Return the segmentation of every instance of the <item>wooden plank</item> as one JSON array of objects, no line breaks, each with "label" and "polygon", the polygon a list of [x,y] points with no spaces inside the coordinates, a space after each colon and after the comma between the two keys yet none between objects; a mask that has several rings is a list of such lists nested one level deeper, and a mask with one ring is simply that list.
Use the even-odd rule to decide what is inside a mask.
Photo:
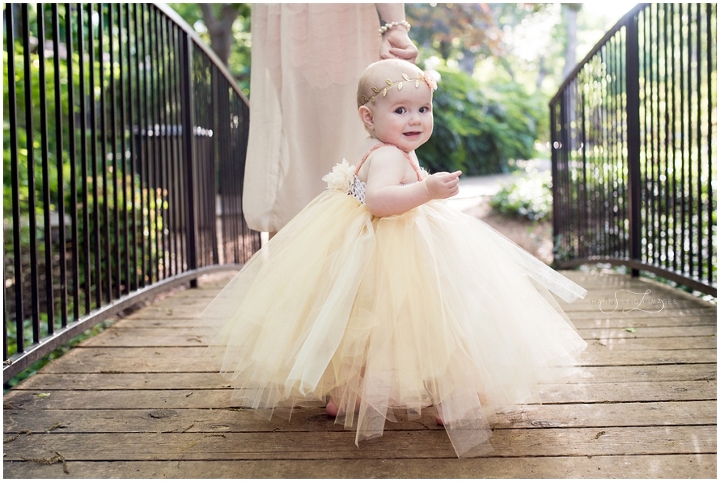
[{"label": "wooden plank", "polygon": [[578,376],[569,379],[567,383],[584,383],[588,382],[597,383],[617,382],[619,380],[626,382],[646,382],[669,381],[700,381],[717,379],[717,363],[707,364],[677,365],[637,366],[598,366],[584,367]]},{"label": "wooden plank", "polygon": [[604,313],[599,310],[579,311],[567,312],[570,319],[576,321],[587,319],[594,320],[640,320],[669,319],[676,320],[680,325],[683,320],[709,319],[714,320],[717,324],[717,310],[714,308],[705,308],[695,307],[682,310],[670,311],[658,313],[632,312],[626,312],[618,311],[610,313]]},{"label": "wooden plank", "polygon": [[[114,327],[85,341],[82,345],[86,347],[119,346],[133,347],[146,346],[197,346],[206,345],[215,335],[209,327],[176,327],[172,328],[164,327],[130,328]],[[578,333],[586,340],[627,340],[645,338],[670,338],[674,340],[679,338],[698,337],[699,346],[693,346],[692,339],[686,341],[686,348],[714,348],[717,344],[715,337],[716,328],[710,324],[701,326],[646,328],[642,327],[602,328],[578,329]],[[704,336],[706,340],[699,339]]]},{"label": "wooden plank", "polygon": [[[557,270],[557,272],[579,284],[584,282],[583,287],[608,286],[621,286],[623,287],[627,285],[648,286],[674,290],[672,287],[652,281],[647,278],[634,278],[628,275],[612,272],[584,271],[573,269]],[[187,290],[199,290],[208,288],[225,286],[240,271],[225,271],[220,273],[215,273],[211,275],[204,275],[198,278],[198,288]]]},{"label": "wooden plank", "polygon": [[211,285],[215,283],[225,283],[229,280],[233,278],[240,270],[233,269],[229,269],[224,271],[208,274],[201,275],[198,279],[198,284],[201,288],[205,286]]},{"label": "wooden plank", "polygon": [[[88,390],[114,390],[121,389],[130,390],[161,389],[191,390],[195,389],[222,388],[229,383],[218,373],[212,372],[202,372],[198,373],[67,373],[38,373],[13,388],[14,391],[25,390],[38,390],[42,391],[75,389]],[[699,376],[713,376],[709,369],[699,372]]]},{"label": "wooden plank", "polygon": [[[276,416],[269,420],[261,418],[248,409],[163,409],[71,410],[49,410],[34,412],[34,416],[29,418],[23,410],[6,410],[3,423],[5,435],[14,434],[29,430],[35,433],[44,432],[58,423],[62,424],[61,428],[53,429],[53,433],[215,433],[270,432],[308,432],[345,431],[342,424],[335,424],[334,419],[328,416],[323,408],[295,408],[289,421],[285,418]],[[444,430],[436,423],[434,410],[429,409],[420,420],[409,420],[405,414],[399,414],[398,423],[387,423],[387,430],[410,430],[431,429]]]},{"label": "wooden plank", "polygon": [[[5,395],[4,401],[19,409],[30,410],[65,410],[81,407],[87,409],[104,409],[137,408],[150,409],[159,407],[175,409],[202,408],[226,408],[238,405],[231,400],[232,388],[223,389],[187,390],[111,390],[95,391],[73,390],[60,390],[45,392],[31,390],[13,391]],[[716,399],[717,385],[715,380],[701,381],[653,382],[623,382],[592,384],[550,384],[541,386],[541,399],[543,403],[580,403],[680,401]],[[38,397],[42,393],[50,394]]]},{"label": "wooden plank", "polygon": [[596,312],[602,315],[606,314],[619,313],[630,316],[642,313],[658,316],[666,316],[683,312],[684,310],[702,307],[701,301],[671,298],[672,293],[665,294],[668,298],[657,297],[650,301],[631,298],[627,301],[623,298],[618,298],[617,303],[611,292],[593,292],[584,299],[575,301],[571,303],[562,303],[558,301],[563,310],[569,313],[578,312]]},{"label": "wooden plank", "polygon": [[[612,292],[594,292],[584,299],[568,303],[557,300],[565,312],[596,312],[599,316],[615,314],[622,314],[626,316],[642,315],[668,316],[677,311],[703,307],[693,300],[667,298],[647,300],[623,297],[615,298]],[[157,308],[157,312],[167,309],[193,309],[202,311],[221,291],[210,291],[206,290],[201,292],[184,292],[154,303],[152,306]],[[712,307],[706,307],[710,311]]]},{"label": "wooden plank", "polygon": [[[90,434],[34,434],[21,436],[11,443],[4,444],[5,461],[21,461],[22,457],[43,458],[60,451],[68,462],[99,460],[245,460],[305,459],[412,458],[455,458],[455,453],[444,430],[391,431],[376,439],[363,441],[358,448],[354,445],[355,432],[283,432],[202,434],[184,433],[141,434],[134,433]],[[533,430],[519,429],[495,430],[491,440],[494,450],[490,455],[496,457],[629,455],[672,454],[715,454],[716,448],[717,426],[665,426],[661,427],[621,427],[569,429],[543,429]]]},{"label": "wooden plank", "polygon": [[717,423],[717,403],[714,399],[703,401],[623,403],[563,404],[526,405],[514,412],[501,414],[493,428],[559,428],[645,426],[684,425],[711,425]]},{"label": "wooden plank", "polygon": [[174,319],[169,317],[164,319],[148,318],[125,318],[119,321],[113,328],[117,327],[119,329],[133,329],[156,328],[162,327],[167,328],[187,328],[189,329],[203,326],[202,320],[198,318],[190,318]]},{"label": "wooden plank", "polygon": [[545,478],[622,478],[626,479],[665,478],[715,478],[717,471],[717,457],[713,454],[687,455],[656,455],[569,457],[514,457],[510,458],[494,457],[467,459],[394,459],[380,458],[376,460],[326,460],[320,463],[314,460],[277,460],[273,462],[238,460],[217,460],[209,464],[203,461],[157,461],[73,462],[68,464],[69,474],[64,474],[61,465],[48,466],[30,462],[4,462],[4,476],[8,478],[86,478],[101,479],[118,478],[131,479],[135,478],[232,479],[239,478],[339,479],[352,478],[364,479],[377,478],[395,479],[508,478],[530,479]]},{"label": "wooden plank", "polygon": [[604,286],[615,286],[624,288],[630,286],[653,289],[677,291],[678,296],[684,296],[690,298],[695,298],[692,294],[680,291],[673,287],[645,277],[632,277],[629,275],[612,272],[600,271],[595,270],[591,271],[586,271],[582,267],[581,270],[559,270],[558,272],[589,290]]},{"label": "wooden plank", "polygon": [[[631,317],[633,318],[622,317],[590,318],[572,319],[573,324],[577,329],[603,328],[608,329],[612,328],[643,327],[677,327],[700,326],[717,326],[717,317],[715,312],[711,314],[702,316],[698,315],[691,315],[679,317],[674,316],[668,317],[649,317],[645,318]],[[117,324],[118,329],[124,326],[121,324]]]},{"label": "wooden plank", "polygon": [[646,296],[649,298],[654,296],[658,293],[673,293],[675,298],[692,299],[701,299],[700,298],[671,286],[645,279],[631,279],[619,277],[611,277],[603,280],[597,279],[582,279],[573,281],[582,286],[590,293],[601,291],[611,293],[618,291],[623,292],[630,291],[633,293],[625,293],[639,296],[647,291]]},{"label": "wooden plank", "polygon": [[578,333],[586,340],[597,339],[640,338],[694,336],[712,336],[716,334],[716,327],[709,325],[707,326],[667,327],[637,327],[631,332],[623,328],[582,329],[578,329]]},{"label": "wooden plank", "polygon": [[196,327],[190,328],[175,328],[153,327],[134,329],[117,328],[113,327],[83,342],[83,346],[90,347],[158,346],[206,346],[213,336],[213,331],[209,328]]},{"label": "wooden plank", "polygon": [[542,403],[594,403],[617,402],[650,401],[712,400],[717,398],[717,381],[706,380],[708,381],[676,382],[623,382],[596,384],[582,384],[542,385]]},{"label": "wooden plank", "polygon": [[717,361],[716,350],[707,349],[695,350],[651,350],[623,351],[621,356],[618,351],[606,350],[594,350],[588,349],[581,355],[581,366],[620,366],[677,364],[700,363],[714,363]]},{"label": "wooden plank", "polygon": [[640,338],[610,339],[604,338],[593,340],[588,340],[591,352],[594,347],[604,346],[611,350],[619,351],[636,350],[682,350],[715,349],[717,346],[717,338],[714,336],[701,336],[697,337],[650,338]]},{"label": "wooden plank", "polygon": [[[694,329],[672,328],[642,328],[620,329],[600,329],[578,330],[580,335],[594,346],[604,346],[619,350],[664,350],[711,349],[717,346],[714,326],[701,326]],[[179,327],[175,328],[157,327],[118,329],[112,328],[83,342],[82,347],[195,347],[206,346],[213,337],[213,331],[208,328],[195,327],[191,328]],[[652,335],[664,335],[669,329],[679,334],[671,337],[656,337]]]},{"label": "wooden plank", "polygon": [[[86,390],[130,390],[151,389],[160,390],[167,389],[186,390],[216,388],[222,388],[229,383],[217,372],[199,372],[197,373],[39,373],[23,381],[12,390],[36,390],[40,391],[77,389]],[[717,380],[717,364],[698,364],[696,365],[668,365],[631,367],[621,366],[586,367],[576,376],[568,380],[567,383],[602,383],[622,381],[627,382],[688,381]]]},{"label": "wooden plank", "polygon": [[[575,327],[579,329],[588,328],[615,328],[638,327],[705,326],[703,325],[717,326],[717,313],[695,314],[689,314],[682,316],[667,316],[663,317],[653,316],[642,317],[636,316],[631,317],[626,314],[614,315],[614,314],[598,316],[593,313],[574,312],[569,315]],[[200,316],[200,310],[197,317],[179,318],[166,317],[161,319],[156,317],[134,318],[123,318],[112,327],[121,329],[163,327],[184,328],[201,327],[206,326]]]},{"label": "wooden plank", "polygon": [[149,306],[126,317],[128,319],[150,319],[154,320],[173,319],[195,319],[202,313],[202,309],[190,306],[190,307],[177,306],[173,308],[161,306]]},{"label": "wooden plank", "polygon": [[[203,354],[206,348],[202,347],[161,347],[119,348],[92,348],[76,347],[57,360],[41,369],[42,373],[155,373],[159,372],[182,373],[214,372],[214,367]],[[580,366],[618,366],[717,363],[716,350],[707,349],[697,350],[644,350],[619,352],[605,349],[601,346],[589,349],[581,355]]]},{"label": "wooden plank", "polygon": [[[268,420],[257,417],[252,410],[238,409],[140,409],[90,410],[84,409],[33,411],[31,417],[26,410],[3,410],[4,435],[15,434],[28,430],[34,433],[44,432],[60,423],[61,427],[53,429],[53,433],[149,433],[164,432],[187,433],[205,433],[301,431],[342,431],[343,427],[325,414],[324,408],[296,408],[289,421],[280,417]],[[689,401],[685,402],[662,402],[606,404],[534,405],[521,406],[516,411],[499,414],[493,425],[494,429],[526,428],[532,430],[542,428],[567,428],[696,425],[711,425],[717,423],[717,405],[715,401]],[[396,411],[397,422],[386,424],[385,431],[429,429],[443,429],[436,424],[434,408],[424,410],[420,419],[409,420],[404,412]]]},{"label": "wooden plank", "polygon": [[[673,326],[649,327],[638,324],[627,324],[623,326],[606,326],[576,327],[584,339],[613,338],[633,338],[646,337],[651,338],[668,337],[713,336],[717,331],[716,326],[707,324],[703,325]],[[210,327],[201,325],[186,327],[148,326],[140,328],[128,327],[120,323],[92,338],[111,337],[130,337],[159,338],[171,336],[180,337],[211,336],[214,332]]]},{"label": "wooden plank", "polygon": [[[681,312],[685,315],[687,310],[710,311],[717,311],[717,305],[692,296],[673,289],[665,290],[661,292],[651,290],[651,294],[637,294],[611,285],[608,289],[597,290],[590,290],[585,297],[569,303],[559,298],[554,298],[564,310],[595,311],[599,314],[620,314],[637,316],[652,315],[666,315],[670,312]],[[207,304],[221,292],[221,288],[214,289],[190,289],[174,292],[170,295],[160,295],[154,302],[152,306],[158,306],[165,308],[186,304],[191,305],[198,305]],[[643,287],[641,291],[646,291],[647,287]]]}]

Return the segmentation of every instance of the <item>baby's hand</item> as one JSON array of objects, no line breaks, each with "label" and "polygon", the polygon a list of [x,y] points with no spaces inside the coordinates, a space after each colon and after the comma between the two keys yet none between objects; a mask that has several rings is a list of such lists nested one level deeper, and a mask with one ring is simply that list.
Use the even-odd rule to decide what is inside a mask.
[{"label": "baby's hand", "polygon": [[459,188],[458,184],[461,171],[456,171],[452,173],[444,172],[435,173],[425,179],[426,185],[431,198],[432,199],[445,199],[455,195],[459,192]]}]

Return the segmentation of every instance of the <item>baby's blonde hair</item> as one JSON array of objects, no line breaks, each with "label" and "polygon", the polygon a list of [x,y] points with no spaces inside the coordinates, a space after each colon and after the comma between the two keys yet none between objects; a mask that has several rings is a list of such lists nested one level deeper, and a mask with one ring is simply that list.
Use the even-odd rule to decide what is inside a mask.
[{"label": "baby's blonde hair", "polygon": [[359,79],[357,93],[357,104],[358,108],[367,103],[367,100],[377,94],[371,89],[374,87],[381,90],[387,86],[386,80],[388,79],[394,82],[403,81],[403,73],[411,78],[416,78],[423,75],[423,71],[414,64],[405,60],[395,59],[386,59],[374,63],[367,67]]}]

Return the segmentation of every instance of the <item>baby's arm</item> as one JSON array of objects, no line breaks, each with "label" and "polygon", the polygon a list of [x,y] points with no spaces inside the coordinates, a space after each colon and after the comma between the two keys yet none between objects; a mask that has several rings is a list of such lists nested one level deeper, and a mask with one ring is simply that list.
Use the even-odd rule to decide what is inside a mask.
[{"label": "baby's arm", "polygon": [[457,171],[453,173],[442,172],[426,177],[423,181],[405,186],[400,186],[407,168],[408,161],[402,153],[396,148],[389,147],[378,149],[368,161],[370,163],[366,187],[366,205],[371,214],[381,217],[404,213],[433,199],[446,199],[458,193],[458,181],[461,171]]}]

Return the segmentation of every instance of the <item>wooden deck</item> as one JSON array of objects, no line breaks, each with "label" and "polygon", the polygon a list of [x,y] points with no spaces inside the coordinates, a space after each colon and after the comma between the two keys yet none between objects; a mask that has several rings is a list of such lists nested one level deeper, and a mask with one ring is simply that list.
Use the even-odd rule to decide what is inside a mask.
[{"label": "wooden deck", "polygon": [[[384,436],[354,446],[354,434],[333,423],[321,409],[297,409],[291,421],[257,419],[247,410],[233,408],[225,381],[202,365],[203,335],[194,319],[228,278],[209,280],[198,289],[182,291],[132,314],[51,364],[4,396],[4,478],[241,478],[245,477],[336,478],[406,477],[603,478],[714,478],[717,474],[716,307],[659,284],[616,274],[565,272],[589,291],[586,300],[563,306],[589,345],[583,357],[583,374],[567,384],[546,386],[543,405],[530,405],[506,415],[493,432],[494,453],[479,459],[457,459],[446,435],[429,413],[418,421],[401,420],[387,424]],[[625,290],[640,292],[650,289],[642,309],[658,312],[654,299],[674,300],[657,313],[626,311],[631,305],[598,304],[600,299],[641,299]]]}]

